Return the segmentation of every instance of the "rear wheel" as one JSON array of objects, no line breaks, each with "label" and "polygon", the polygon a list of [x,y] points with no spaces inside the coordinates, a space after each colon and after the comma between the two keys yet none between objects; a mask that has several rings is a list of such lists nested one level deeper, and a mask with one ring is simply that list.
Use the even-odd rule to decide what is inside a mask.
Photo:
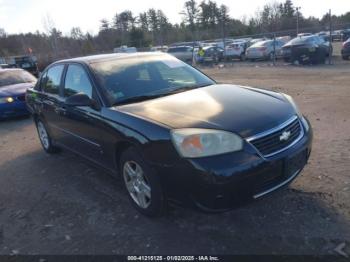
[{"label": "rear wheel", "polygon": [[349,56],[346,56],[344,55],[342,56],[343,60],[349,60]]},{"label": "rear wheel", "polygon": [[46,152],[50,154],[56,153],[60,150],[52,144],[52,140],[47,129],[45,125],[41,120],[37,120],[36,123],[38,134],[39,138],[43,148]]},{"label": "rear wheel", "polygon": [[141,213],[147,216],[153,217],[160,216],[166,211],[166,199],[159,178],[154,171],[144,160],[140,153],[135,148],[131,147],[122,154],[120,163],[124,184],[130,200],[134,207]]}]

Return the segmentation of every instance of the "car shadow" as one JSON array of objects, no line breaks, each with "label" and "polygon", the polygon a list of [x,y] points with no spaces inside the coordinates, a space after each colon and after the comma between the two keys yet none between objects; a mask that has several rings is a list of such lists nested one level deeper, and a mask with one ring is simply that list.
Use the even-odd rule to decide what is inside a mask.
[{"label": "car shadow", "polygon": [[19,131],[28,126],[32,124],[33,124],[33,122],[30,116],[19,116],[21,117],[17,117],[2,119],[0,119],[0,134],[3,135],[7,134],[10,132],[15,131],[13,130]]},{"label": "car shadow", "polygon": [[120,254],[131,253],[164,254],[189,253],[201,254],[334,254],[334,247],[343,242],[349,244],[350,234],[350,223],[330,204],[331,200],[326,192],[306,192],[292,184],[290,188],[275,193],[263,199],[225,213],[207,214],[180,207],[171,207],[167,215],[160,218],[148,218],[141,215],[132,207],[123,188],[121,181],[93,166],[70,152],[64,151],[59,154],[50,156],[43,152],[38,146],[34,151],[21,155],[9,162],[0,164],[0,221],[2,232],[0,242],[0,254],[8,254],[14,249],[24,254],[32,253],[59,254]]}]

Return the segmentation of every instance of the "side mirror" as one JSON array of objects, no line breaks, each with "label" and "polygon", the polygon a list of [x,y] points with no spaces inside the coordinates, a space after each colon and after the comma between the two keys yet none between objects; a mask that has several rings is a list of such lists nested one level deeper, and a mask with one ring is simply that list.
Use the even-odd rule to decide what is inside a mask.
[{"label": "side mirror", "polygon": [[66,99],[65,104],[69,106],[92,106],[93,104],[92,99],[88,98],[90,97],[83,93],[78,93],[71,96]]}]

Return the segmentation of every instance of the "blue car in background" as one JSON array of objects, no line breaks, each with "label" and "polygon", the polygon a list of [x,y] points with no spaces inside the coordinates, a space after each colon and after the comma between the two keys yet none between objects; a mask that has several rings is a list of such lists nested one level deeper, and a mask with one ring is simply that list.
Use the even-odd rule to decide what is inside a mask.
[{"label": "blue car in background", "polygon": [[28,115],[29,113],[26,107],[25,98],[26,89],[31,88],[35,85],[37,80],[34,76],[22,69],[0,69],[0,119],[19,116]]}]

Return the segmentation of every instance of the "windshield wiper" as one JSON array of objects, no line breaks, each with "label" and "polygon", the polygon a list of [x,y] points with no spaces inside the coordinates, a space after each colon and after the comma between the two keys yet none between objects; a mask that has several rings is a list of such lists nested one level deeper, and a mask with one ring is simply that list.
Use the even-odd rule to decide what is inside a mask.
[{"label": "windshield wiper", "polygon": [[190,90],[199,88],[204,87],[205,87],[213,84],[210,84],[206,83],[208,84],[196,85],[183,87],[174,89],[167,94],[174,94]]},{"label": "windshield wiper", "polygon": [[166,96],[182,92],[189,90],[207,86],[211,85],[213,84],[202,84],[204,85],[199,85],[183,87],[174,89],[168,92],[159,93],[144,95],[128,98],[125,99],[115,103],[116,104],[112,104],[115,106],[132,103],[140,102],[148,100]]},{"label": "windshield wiper", "polygon": [[168,94],[153,94],[151,95],[144,95],[128,98],[125,99],[115,103],[114,105],[120,105],[132,103],[140,102],[156,98],[161,97],[166,95]]}]

